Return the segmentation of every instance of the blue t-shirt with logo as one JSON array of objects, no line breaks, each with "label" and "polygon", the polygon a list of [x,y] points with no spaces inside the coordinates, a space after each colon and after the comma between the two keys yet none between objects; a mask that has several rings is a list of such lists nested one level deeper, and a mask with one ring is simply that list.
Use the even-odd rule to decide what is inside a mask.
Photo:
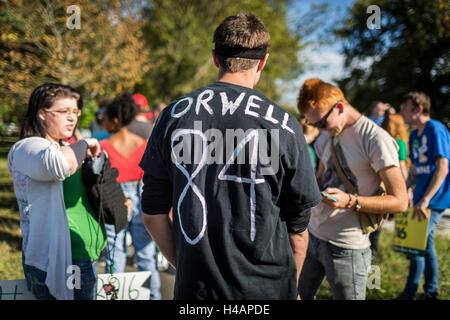
[{"label": "blue t-shirt with logo", "polygon": [[[414,192],[414,205],[421,200],[427,189],[431,181],[434,172],[436,168],[436,160],[437,156],[445,157],[450,160],[450,135],[447,129],[441,122],[430,119],[426,125],[424,130],[420,136],[417,129],[411,133],[409,142],[410,152],[410,157],[412,162],[416,167],[416,186]],[[442,210],[450,207],[450,176],[448,173],[439,190],[430,201],[429,208],[436,210]]]}]

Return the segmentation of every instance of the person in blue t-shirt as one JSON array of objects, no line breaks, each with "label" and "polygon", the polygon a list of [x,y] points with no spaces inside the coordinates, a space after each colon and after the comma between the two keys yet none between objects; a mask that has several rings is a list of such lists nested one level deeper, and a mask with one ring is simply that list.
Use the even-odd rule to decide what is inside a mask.
[{"label": "person in blue t-shirt", "polygon": [[106,109],[107,105],[111,103],[113,99],[109,98],[103,98],[99,103],[99,107],[97,111],[95,113],[95,119],[91,124],[91,130],[92,134],[91,137],[96,139],[100,141],[101,140],[109,138],[112,135],[106,131],[104,124],[104,113]]},{"label": "person in blue t-shirt", "polygon": [[[434,232],[436,225],[446,209],[450,207],[450,179],[449,170],[450,148],[450,135],[446,127],[440,122],[430,118],[430,98],[423,92],[411,92],[404,95],[401,107],[401,113],[407,123],[417,127],[411,133],[409,141],[411,164],[407,185],[409,186],[415,183],[415,187],[413,195],[413,203],[414,207],[413,216],[419,219],[429,219],[427,246],[424,256],[411,256],[409,273],[404,291],[399,297],[405,299],[414,299],[423,273],[425,275],[424,290],[426,298],[437,299],[438,281],[438,262],[434,246]],[[426,213],[429,208],[430,214]]]}]

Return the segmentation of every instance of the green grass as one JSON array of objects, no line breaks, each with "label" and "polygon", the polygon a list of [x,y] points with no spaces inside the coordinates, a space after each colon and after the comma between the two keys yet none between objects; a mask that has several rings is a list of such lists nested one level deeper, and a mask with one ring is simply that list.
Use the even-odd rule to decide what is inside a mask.
[{"label": "green grass", "polygon": [[24,278],[22,266],[22,258],[21,247],[22,237],[20,229],[20,221],[16,199],[13,191],[11,174],[7,171],[7,154],[11,146],[15,139],[7,138],[0,139],[0,280],[20,279]]},{"label": "green grass", "polygon": [[[6,155],[13,141],[6,141],[0,139],[0,280],[20,279],[24,277],[23,275],[21,253],[21,244],[22,238],[20,230],[18,209],[13,190],[11,177],[7,169]],[[371,263],[380,267],[381,275],[380,289],[367,290],[367,299],[376,300],[387,300],[392,299],[402,292],[405,284],[409,266],[409,260],[407,260],[406,255],[395,252],[391,249],[393,240],[393,233],[385,230],[380,234],[378,258]],[[450,239],[436,234],[435,239],[435,245],[439,262],[439,294],[441,299],[450,300],[450,254]],[[330,288],[325,279],[317,295],[317,299],[332,299]],[[419,290],[419,295],[422,290],[422,285]]]},{"label": "green grass", "polygon": [[[392,244],[394,239],[394,235],[391,231],[382,230],[379,241],[378,257],[371,264],[380,267],[381,274],[380,289],[367,289],[367,300],[389,300],[394,299],[403,291],[408,273],[409,267],[409,261],[406,255],[392,250]],[[447,253],[450,252],[450,239],[439,234],[435,236],[435,246],[439,263],[439,299],[450,300],[450,255]],[[317,294],[317,299],[332,299],[332,294],[328,283],[325,279]],[[423,277],[418,293],[418,300],[423,296]]]}]

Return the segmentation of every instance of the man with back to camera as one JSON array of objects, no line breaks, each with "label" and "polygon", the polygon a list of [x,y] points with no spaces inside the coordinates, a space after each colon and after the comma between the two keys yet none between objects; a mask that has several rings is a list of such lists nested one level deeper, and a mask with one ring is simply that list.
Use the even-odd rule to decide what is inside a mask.
[{"label": "man with back to camera", "polygon": [[[144,189],[142,203],[146,227],[170,263],[176,267],[174,299],[296,299],[298,278],[305,256],[308,240],[309,209],[321,201],[313,171],[306,143],[298,121],[259,92],[253,89],[259,79],[268,57],[269,34],[263,23],[254,15],[241,13],[227,18],[219,25],[214,34],[213,60],[219,71],[218,81],[194,91],[172,103],[164,109],[157,121],[141,163],[144,173]],[[186,159],[187,147],[180,152],[180,144],[183,148],[193,140],[199,140],[200,148],[193,148],[193,156],[199,158],[192,164]],[[263,167],[262,151],[271,156],[270,166]],[[173,206],[173,224],[167,216]],[[228,135],[237,132],[241,132],[229,140]],[[243,162],[237,159],[244,154]]]},{"label": "man with back to camera", "polygon": [[[408,201],[405,182],[399,167],[398,147],[394,139],[386,132],[350,105],[339,88],[316,78],[306,80],[301,89],[298,101],[298,109],[305,117],[309,124],[323,131],[314,145],[320,161],[317,177],[320,189],[325,191],[322,203],[311,210],[311,219],[308,227],[310,238],[307,254],[300,278],[299,293],[303,299],[313,299],[325,276],[330,285],[334,300],[365,300],[367,279],[371,261],[371,257],[369,235],[370,231],[361,224],[359,215],[363,212],[379,214],[403,212],[407,209]],[[376,195],[382,181],[385,186],[387,195]],[[333,149],[337,159],[333,160]]]}]

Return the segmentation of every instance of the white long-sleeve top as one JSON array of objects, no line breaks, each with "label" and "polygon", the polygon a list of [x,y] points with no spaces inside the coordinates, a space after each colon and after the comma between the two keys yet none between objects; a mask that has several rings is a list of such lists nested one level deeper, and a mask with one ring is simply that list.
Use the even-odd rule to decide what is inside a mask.
[{"label": "white long-sleeve top", "polygon": [[8,169],[13,176],[14,188],[20,211],[20,221],[23,238],[23,248],[25,264],[35,267],[47,273],[45,283],[54,297],[60,300],[73,300],[73,291],[66,283],[71,274],[66,272],[72,263],[70,235],[64,200],[62,181],[70,176],[69,164],[60,150],[60,146],[56,143],[40,137],[29,137],[21,140],[14,144],[8,155]]}]

